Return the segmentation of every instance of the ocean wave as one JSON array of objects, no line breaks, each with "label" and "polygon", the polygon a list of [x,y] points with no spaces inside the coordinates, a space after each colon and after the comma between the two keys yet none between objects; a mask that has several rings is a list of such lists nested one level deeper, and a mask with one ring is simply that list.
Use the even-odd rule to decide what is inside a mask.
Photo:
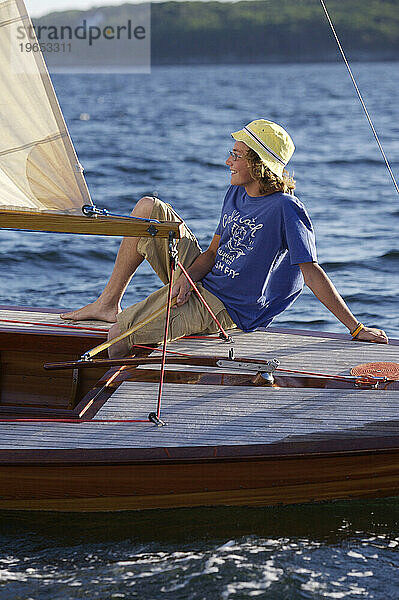
[{"label": "ocean wave", "polygon": [[226,171],[226,166],[223,161],[217,162],[208,161],[197,157],[187,157],[184,159],[184,163],[192,164],[210,168],[215,169],[215,168]]},{"label": "ocean wave", "polygon": [[387,261],[399,259],[399,250],[393,249],[383,254],[376,256],[365,257],[363,260],[351,261],[353,260],[341,260],[320,262],[320,266],[328,272],[344,269],[369,269],[373,271],[378,271],[383,268],[380,261]]},{"label": "ocean wave", "polygon": [[[140,547],[137,543],[112,541],[109,548],[104,542],[64,547],[53,543],[54,533],[50,535],[50,548],[27,556],[28,552],[22,553],[18,561],[0,566],[6,600],[32,596],[32,589],[41,588],[43,598],[71,598],[82,600],[88,597],[127,598],[139,597],[148,598],[158,597],[199,600],[205,598],[227,600],[252,597],[303,598],[323,597],[342,598],[359,594],[362,579],[370,578],[367,584],[370,594],[361,594],[364,598],[391,597],[392,583],[397,567],[396,553],[397,541],[384,532],[379,536],[359,533],[359,539],[345,540],[340,535],[341,544],[331,547],[331,527],[327,538],[319,539],[284,537],[281,533],[264,537],[256,535],[223,539],[218,543],[215,539],[205,545],[192,542],[181,547],[168,541],[161,549],[148,545]],[[297,521],[308,520],[307,509],[301,511],[286,509],[284,513],[294,514]],[[339,524],[341,529],[354,528],[342,518]],[[327,561],[334,563],[334,570],[324,568]],[[337,528],[337,516],[333,514],[333,526]],[[341,517],[342,510],[339,505],[335,510]],[[327,504],[324,511],[332,511]]]},{"label": "ocean wave", "polygon": [[59,265],[65,265],[78,264],[83,265],[83,261],[93,260],[95,265],[100,261],[110,261],[115,259],[115,252],[113,247],[95,247],[91,248],[87,246],[82,252],[79,247],[75,250],[70,247],[66,249],[63,245],[60,250],[52,249],[35,250],[23,249],[8,253],[0,254],[0,263],[4,265],[21,264],[38,266],[53,265],[55,269]]},{"label": "ocean wave", "polygon": [[[280,316],[279,320],[272,323],[271,327],[282,328],[303,329],[307,330],[311,329],[322,330],[326,327],[329,327],[331,330],[331,324],[328,319],[318,318],[303,318],[299,321],[295,319],[288,319]],[[326,331],[328,329],[324,329]]]},{"label": "ocean wave", "polygon": [[127,166],[119,164],[113,163],[112,167],[115,171],[119,171],[123,173],[132,174],[152,174],[154,169],[153,167],[145,167]]},{"label": "ocean wave", "polygon": [[20,263],[35,264],[47,262],[52,263],[56,263],[60,261],[65,261],[65,256],[64,251],[50,250],[46,250],[40,251],[36,250],[32,251],[26,250],[20,250],[0,255],[0,262],[4,264]]},{"label": "ocean wave", "polygon": [[333,271],[349,267],[353,268],[358,267],[356,268],[368,267],[367,263],[358,262],[354,262],[349,260],[350,261],[329,261],[320,263],[320,266],[327,271]]},{"label": "ocean wave", "polygon": [[391,250],[390,250],[379,257],[380,258],[384,260],[398,260],[399,258],[399,250],[393,249]]},{"label": "ocean wave", "polygon": [[396,306],[397,302],[397,295],[393,293],[394,294],[389,294],[383,289],[376,291],[375,289],[372,291],[368,291],[343,295],[344,300],[349,304],[356,303],[360,303],[364,308],[375,302],[381,303],[381,305],[387,306],[387,304],[392,303]]},{"label": "ocean wave", "polygon": [[[323,164],[334,166],[351,166],[352,169],[354,162],[353,158],[349,159],[327,159],[316,161],[316,163],[320,165]],[[361,166],[381,166],[383,165],[382,161],[378,159],[366,158],[357,158],[356,163],[357,169]]]}]

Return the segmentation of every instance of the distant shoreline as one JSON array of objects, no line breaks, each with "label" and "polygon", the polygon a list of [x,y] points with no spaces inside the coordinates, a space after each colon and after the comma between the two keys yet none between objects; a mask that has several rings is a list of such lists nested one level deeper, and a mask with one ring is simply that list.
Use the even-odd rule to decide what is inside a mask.
[{"label": "distant shoreline", "polygon": [[[151,44],[151,61],[152,65],[273,64],[338,62],[342,59],[320,4],[311,0],[278,0],[274,2],[262,0],[235,2],[164,2],[151,5],[151,21],[147,37]],[[330,13],[348,57],[352,61],[395,61],[399,59],[399,16],[398,3],[392,0],[383,2],[377,13],[375,3],[371,0],[363,0],[360,11],[358,0],[330,0],[328,5]],[[116,29],[137,16],[137,5],[124,4],[83,11],[54,12],[33,20],[35,26],[75,26],[83,21],[106,24]],[[102,47],[98,42],[99,51],[93,64],[101,64],[102,50],[108,44],[105,40]],[[127,41],[120,64],[127,65],[129,58]]]},{"label": "distant shoreline", "polygon": [[[318,60],[313,57],[299,59],[294,57],[281,59],[277,57],[269,60],[260,57],[256,60],[244,60],[240,61],[236,59],[230,61],[226,59],[214,60],[216,59],[202,60],[190,59],[190,57],[185,57],[181,61],[176,60],[171,62],[167,59],[158,59],[152,62],[152,66],[220,66],[232,66],[236,64],[242,66],[249,65],[278,65],[301,64],[333,64],[342,63],[342,59],[341,55],[337,53],[336,57],[320,57]],[[352,54],[349,61],[354,63],[373,62],[387,62],[394,63],[399,61],[399,55],[371,53],[369,55],[359,54]]]}]

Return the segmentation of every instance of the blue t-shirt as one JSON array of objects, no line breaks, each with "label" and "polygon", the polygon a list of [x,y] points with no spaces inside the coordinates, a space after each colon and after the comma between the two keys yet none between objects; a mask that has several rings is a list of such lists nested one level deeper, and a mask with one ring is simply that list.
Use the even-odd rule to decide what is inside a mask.
[{"label": "blue t-shirt", "polygon": [[304,282],[299,263],[317,261],[314,232],[312,224],[304,206],[296,197],[279,192],[267,196],[253,197],[248,195],[242,186],[230,186],[225,197],[220,221],[215,233],[221,236],[214,267],[202,280],[204,287],[220,299],[223,303],[234,322],[244,331],[251,331],[259,327],[267,327],[275,317],[292,304],[303,289]]}]

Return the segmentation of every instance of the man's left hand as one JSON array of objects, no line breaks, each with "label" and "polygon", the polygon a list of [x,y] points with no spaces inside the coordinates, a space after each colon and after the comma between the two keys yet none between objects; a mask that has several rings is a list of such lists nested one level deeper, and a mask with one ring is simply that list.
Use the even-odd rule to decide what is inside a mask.
[{"label": "man's left hand", "polygon": [[377,343],[388,344],[388,338],[386,334],[383,330],[376,328],[364,327],[359,333],[354,340],[363,341]]},{"label": "man's left hand", "polygon": [[181,275],[177,281],[174,285],[172,289],[172,298],[176,297],[176,306],[181,306],[187,302],[192,293],[191,286],[187,279],[184,275]]}]

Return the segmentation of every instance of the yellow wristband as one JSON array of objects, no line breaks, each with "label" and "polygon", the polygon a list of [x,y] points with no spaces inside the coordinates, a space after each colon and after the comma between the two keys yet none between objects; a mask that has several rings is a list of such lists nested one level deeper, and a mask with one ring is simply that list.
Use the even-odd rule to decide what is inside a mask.
[{"label": "yellow wristband", "polygon": [[356,338],[357,336],[360,332],[365,327],[362,323],[358,323],[358,324],[355,329],[351,332],[352,339]]}]

